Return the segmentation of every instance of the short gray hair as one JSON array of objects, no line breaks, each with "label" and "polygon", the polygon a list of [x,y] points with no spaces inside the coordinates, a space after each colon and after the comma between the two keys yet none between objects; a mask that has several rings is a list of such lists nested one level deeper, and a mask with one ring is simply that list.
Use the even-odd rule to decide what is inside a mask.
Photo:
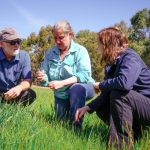
[{"label": "short gray hair", "polygon": [[58,20],[60,21],[56,22],[52,29],[52,33],[55,33],[53,32],[59,29],[61,29],[66,33],[67,33],[71,32],[73,37],[74,35],[74,33],[72,28],[69,22],[65,20]]}]

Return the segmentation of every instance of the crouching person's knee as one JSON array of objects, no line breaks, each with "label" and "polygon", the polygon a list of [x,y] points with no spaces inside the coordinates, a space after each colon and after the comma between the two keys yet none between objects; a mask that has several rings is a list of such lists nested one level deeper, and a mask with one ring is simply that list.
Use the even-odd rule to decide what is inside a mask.
[{"label": "crouching person's knee", "polygon": [[32,104],[35,100],[36,98],[36,92],[34,90],[30,89],[27,90],[22,92],[20,96],[19,97],[19,103],[23,104],[25,106]]}]

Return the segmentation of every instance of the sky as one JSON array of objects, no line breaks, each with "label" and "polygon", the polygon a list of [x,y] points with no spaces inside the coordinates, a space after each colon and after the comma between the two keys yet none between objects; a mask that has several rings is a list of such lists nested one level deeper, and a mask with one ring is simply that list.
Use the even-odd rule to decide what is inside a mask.
[{"label": "sky", "polygon": [[27,38],[30,34],[30,33],[34,32],[38,34],[41,27],[49,25],[53,26],[58,20],[66,19],[70,23],[75,33],[81,30],[88,30],[96,32],[100,30],[105,27],[111,26],[124,20],[127,25],[130,26],[130,21],[131,17],[144,8],[150,9],[150,0],[0,0],[0,30],[6,27],[12,27],[16,29],[22,38]]}]

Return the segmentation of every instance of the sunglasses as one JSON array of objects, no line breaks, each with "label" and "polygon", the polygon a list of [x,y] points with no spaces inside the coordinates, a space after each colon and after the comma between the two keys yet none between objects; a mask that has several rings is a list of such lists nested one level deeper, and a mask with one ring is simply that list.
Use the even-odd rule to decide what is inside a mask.
[{"label": "sunglasses", "polygon": [[7,41],[4,42],[8,43],[13,46],[14,45],[18,44],[19,45],[20,45],[22,40],[20,39],[17,40]]}]

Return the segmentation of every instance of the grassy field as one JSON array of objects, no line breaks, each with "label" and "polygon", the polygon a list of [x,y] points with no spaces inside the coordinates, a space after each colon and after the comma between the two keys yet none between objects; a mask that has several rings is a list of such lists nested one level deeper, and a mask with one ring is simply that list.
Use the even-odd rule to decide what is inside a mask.
[{"label": "grassy field", "polygon": [[[83,127],[83,131],[78,134],[73,131],[69,126],[67,122],[57,121],[54,116],[53,103],[53,93],[48,89],[34,88],[37,94],[37,98],[35,102],[31,105],[27,107],[17,106],[6,104],[1,104],[0,107],[0,150],[59,150],[102,150],[106,149],[106,142],[108,131],[107,126],[101,121],[98,118],[94,113],[91,115],[87,114],[84,119]],[[150,145],[149,136],[149,132],[145,132],[142,140],[135,144],[135,149],[144,150],[149,149]]]}]

